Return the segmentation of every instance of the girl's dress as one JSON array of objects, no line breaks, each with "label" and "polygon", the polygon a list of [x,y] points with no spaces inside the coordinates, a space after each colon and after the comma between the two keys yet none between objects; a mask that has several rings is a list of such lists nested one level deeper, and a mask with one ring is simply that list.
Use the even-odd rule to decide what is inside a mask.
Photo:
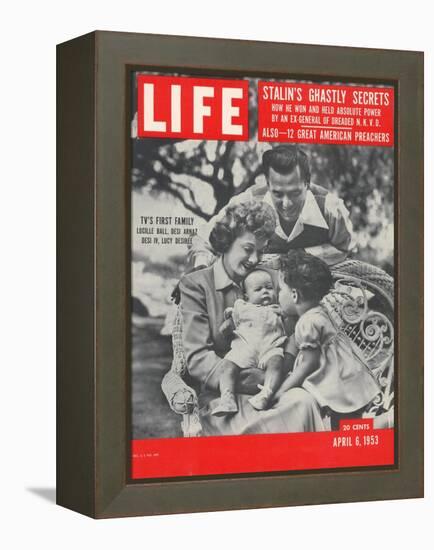
[{"label": "girl's dress", "polygon": [[310,349],[320,349],[319,367],[304,380],[302,387],[315,397],[321,407],[327,407],[338,413],[348,413],[361,409],[370,403],[380,392],[379,385],[367,366],[360,361],[353,351],[351,340],[341,331],[335,328],[325,308],[320,305],[311,309],[302,315],[295,326],[295,341],[300,352],[295,363],[294,371],[300,363],[303,350]]}]

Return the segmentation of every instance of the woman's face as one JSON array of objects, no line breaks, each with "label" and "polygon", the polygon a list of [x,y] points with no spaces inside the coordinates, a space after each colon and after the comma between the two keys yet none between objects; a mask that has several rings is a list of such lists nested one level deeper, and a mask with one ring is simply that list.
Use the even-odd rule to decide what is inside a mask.
[{"label": "woman's face", "polygon": [[232,280],[236,282],[242,281],[245,277],[258,263],[265,247],[267,243],[267,239],[257,239],[254,234],[250,232],[246,232],[235,239],[230,248],[223,256],[223,262],[227,273]]}]

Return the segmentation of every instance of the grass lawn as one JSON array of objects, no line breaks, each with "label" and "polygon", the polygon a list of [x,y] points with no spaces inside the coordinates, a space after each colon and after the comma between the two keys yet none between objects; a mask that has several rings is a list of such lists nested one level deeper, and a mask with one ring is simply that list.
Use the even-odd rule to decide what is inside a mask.
[{"label": "grass lawn", "polygon": [[133,439],[176,437],[182,437],[180,422],[182,417],[172,412],[161,389],[161,382],[164,375],[170,368],[172,357],[171,337],[159,335],[164,319],[148,317],[143,327],[133,326],[132,331],[132,433]]}]

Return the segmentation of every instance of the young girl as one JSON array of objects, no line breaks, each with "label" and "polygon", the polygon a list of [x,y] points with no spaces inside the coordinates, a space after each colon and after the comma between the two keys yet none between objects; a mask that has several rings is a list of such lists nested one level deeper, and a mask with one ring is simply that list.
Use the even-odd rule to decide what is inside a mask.
[{"label": "young girl", "polygon": [[303,251],[291,251],[283,260],[282,273],[283,278],[279,299],[283,312],[291,312],[296,311],[299,316],[295,329],[295,342],[299,351],[294,366],[293,372],[285,379],[276,395],[276,399],[291,387],[302,387],[313,395],[321,407],[327,407],[337,413],[348,413],[357,411],[363,408],[377,396],[380,390],[378,384],[368,368],[353,353],[351,341],[344,333],[337,329],[322,302],[322,298],[329,292],[333,284],[332,276],[328,267],[323,261]]}]

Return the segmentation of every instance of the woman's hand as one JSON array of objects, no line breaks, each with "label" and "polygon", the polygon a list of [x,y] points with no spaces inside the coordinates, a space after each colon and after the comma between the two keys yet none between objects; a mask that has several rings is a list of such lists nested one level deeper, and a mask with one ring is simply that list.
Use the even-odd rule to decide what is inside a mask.
[{"label": "woman's hand", "polygon": [[231,317],[227,319],[219,326],[219,331],[225,338],[229,340],[232,338],[235,327],[232,317]]},{"label": "woman's hand", "polygon": [[238,393],[253,395],[259,392],[258,385],[263,385],[265,378],[265,373],[263,370],[253,367],[254,368],[240,369],[239,375],[236,389]]}]

